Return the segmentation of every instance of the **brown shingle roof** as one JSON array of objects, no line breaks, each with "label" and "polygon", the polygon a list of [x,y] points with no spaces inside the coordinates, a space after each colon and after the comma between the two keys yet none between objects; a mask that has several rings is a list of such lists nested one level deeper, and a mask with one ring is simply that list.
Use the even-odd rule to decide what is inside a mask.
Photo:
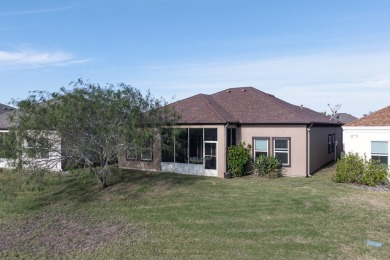
[{"label": "brown shingle roof", "polygon": [[260,123],[274,123],[278,124],[283,123],[300,123],[304,124],[315,123],[321,123],[332,124],[327,116],[322,114],[301,106],[295,106],[266,93],[252,87],[243,87],[239,88],[232,88],[210,95],[199,94],[171,104],[183,115],[179,123],[216,123],[237,122],[245,124]]},{"label": "brown shingle roof", "polygon": [[390,126],[390,106],[388,106],[371,114],[356,120],[345,125],[348,126]]}]

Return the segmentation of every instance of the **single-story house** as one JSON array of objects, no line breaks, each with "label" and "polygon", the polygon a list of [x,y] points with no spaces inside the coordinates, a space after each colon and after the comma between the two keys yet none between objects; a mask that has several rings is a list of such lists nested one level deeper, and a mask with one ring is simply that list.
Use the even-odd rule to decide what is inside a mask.
[{"label": "single-story house", "polygon": [[175,128],[180,130],[173,142],[173,149],[168,150],[160,149],[167,141],[164,134],[158,135],[150,142],[143,147],[138,154],[130,142],[127,148],[127,153],[121,156],[118,161],[120,168],[144,169],[152,171],[174,172],[188,174],[224,177],[226,170],[227,147],[243,142],[251,145],[251,155],[253,160],[260,155],[273,155],[279,158],[285,167],[285,174],[289,176],[309,176],[326,164],[335,160],[341,154],[342,134],[341,124],[333,122],[326,116],[305,107],[290,104],[269,94],[252,87],[229,88],[211,95],[199,94],[170,104],[182,115]]},{"label": "single-story house", "polygon": [[390,105],[384,108],[361,118],[347,124],[343,126],[344,144],[344,151],[347,153],[356,153],[363,157],[365,156],[369,159],[379,160],[390,167],[390,163],[388,158],[390,152],[389,148],[390,138]]},{"label": "single-story house", "polygon": [[11,107],[0,103],[0,168],[11,168],[15,167],[15,163],[5,151],[4,152],[5,146],[5,142],[4,142],[9,131],[10,125],[9,120],[8,122],[8,117],[13,108]]},{"label": "single-story house", "polygon": [[[0,103],[0,168],[14,168],[18,165],[24,167],[34,167],[38,165],[53,171],[61,171],[61,161],[55,160],[52,158],[58,158],[48,151],[40,149],[36,149],[38,143],[35,143],[30,140],[26,140],[25,145],[29,154],[23,154],[23,156],[18,156],[15,158],[16,155],[6,151],[6,136],[10,134],[9,131],[12,126],[8,118],[15,109],[9,106]],[[59,147],[61,142],[58,142]],[[22,165],[19,163],[23,161]],[[42,139],[46,138],[42,136]],[[52,135],[55,137],[55,134]]]}]

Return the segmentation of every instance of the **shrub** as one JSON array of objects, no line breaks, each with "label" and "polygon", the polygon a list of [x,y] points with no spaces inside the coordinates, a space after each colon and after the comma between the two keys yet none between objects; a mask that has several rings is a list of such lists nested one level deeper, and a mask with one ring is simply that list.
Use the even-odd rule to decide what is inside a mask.
[{"label": "shrub", "polygon": [[360,180],[360,184],[364,184],[370,186],[375,186],[379,184],[384,183],[389,180],[388,179],[388,170],[387,165],[383,164],[378,161],[374,160],[368,160],[365,166],[365,170]]},{"label": "shrub", "polygon": [[270,178],[274,178],[281,177],[282,175],[282,164],[279,159],[273,156],[266,156],[262,155],[258,157],[257,157],[254,163],[253,162],[253,166],[257,172],[258,173],[254,175],[267,176]]},{"label": "shrub", "polygon": [[227,159],[227,168],[230,173],[235,177],[240,177],[244,175],[246,171],[246,168],[249,162],[250,158],[250,152],[251,146],[249,145],[245,147],[245,143],[241,143],[235,146],[231,146],[228,148]]},{"label": "shrub", "polygon": [[366,157],[361,157],[356,154],[350,153],[338,160],[336,167],[336,173],[333,177],[333,181],[341,183],[353,183],[362,184],[370,186],[374,186],[379,184],[384,183],[388,180],[388,170],[387,165],[381,164],[377,161],[367,160]]},{"label": "shrub", "polygon": [[333,177],[334,182],[345,183],[354,183],[363,175],[364,167],[364,160],[356,154],[348,153],[348,154],[338,160],[336,166],[336,173]]}]

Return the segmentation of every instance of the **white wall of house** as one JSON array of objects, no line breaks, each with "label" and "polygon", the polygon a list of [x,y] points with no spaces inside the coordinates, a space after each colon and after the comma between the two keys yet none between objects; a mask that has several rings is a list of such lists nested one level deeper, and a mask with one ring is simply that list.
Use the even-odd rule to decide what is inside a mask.
[{"label": "white wall of house", "polygon": [[[53,131],[49,138],[53,138],[55,140],[56,144],[55,148],[56,152],[50,150],[48,158],[30,158],[25,155],[22,156],[22,160],[26,163],[22,167],[30,168],[34,168],[35,166],[39,166],[51,171],[62,171],[61,164],[61,153],[60,155],[61,147],[61,139]],[[12,159],[0,158],[0,168],[6,168],[10,169],[15,168],[18,162],[18,159]],[[10,132],[7,130],[0,130],[0,132]]]},{"label": "white wall of house", "polygon": [[[343,126],[343,138],[344,142],[343,145],[345,153],[356,153],[362,156],[366,155],[367,159],[371,159],[371,142],[373,141],[388,142],[388,149],[387,154],[390,155],[390,126],[374,126],[370,127],[360,126]],[[389,161],[389,168],[390,166],[390,159]]]},{"label": "white wall of house", "polygon": [[[11,159],[4,158],[0,158],[0,168],[6,168],[8,169],[15,168],[15,162],[16,164],[15,160]],[[0,133],[7,133],[10,131],[6,130],[0,130]]]}]

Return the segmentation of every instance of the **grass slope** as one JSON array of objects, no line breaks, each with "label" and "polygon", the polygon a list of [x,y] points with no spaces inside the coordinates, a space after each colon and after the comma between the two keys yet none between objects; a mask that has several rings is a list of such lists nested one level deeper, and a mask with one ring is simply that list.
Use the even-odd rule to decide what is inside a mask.
[{"label": "grass slope", "polygon": [[[335,167],[328,167],[311,178],[283,178],[272,180],[255,177],[228,179],[133,171],[116,170],[112,177],[108,188],[101,191],[92,176],[80,173],[33,178],[17,172],[5,171],[0,173],[0,258],[27,258],[116,259],[330,259],[365,259],[369,258],[390,259],[390,192],[381,192],[356,189],[349,185],[332,183],[330,179]],[[365,244],[366,239],[383,242],[384,246],[380,248],[370,247]]]}]

